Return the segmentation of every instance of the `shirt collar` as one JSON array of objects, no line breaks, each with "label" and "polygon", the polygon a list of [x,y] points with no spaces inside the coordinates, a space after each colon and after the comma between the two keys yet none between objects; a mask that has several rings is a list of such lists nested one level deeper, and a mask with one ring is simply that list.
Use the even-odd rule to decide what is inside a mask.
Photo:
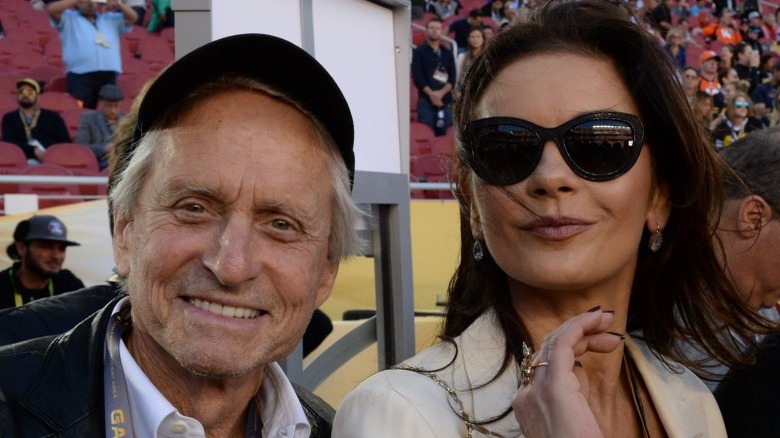
[{"label": "shirt collar", "polygon": [[[202,426],[197,420],[181,415],[177,410],[152,383],[138,365],[122,341],[119,346],[121,363],[125,375],[130,403],[134,429],[137,436],[167,436],[169,425],[186,425],[187,434],[178,436],[186,437],[205,436],[205,432]],[[275,362],[266,366],[261,387],[258,394],[261,401],[262,437],[278,438],[309,438],[311,428],[300,402],[291,384],[279,366]],[[117,303],[112,313],[116,313],[125,305],[130,305],[127,297]]]}]

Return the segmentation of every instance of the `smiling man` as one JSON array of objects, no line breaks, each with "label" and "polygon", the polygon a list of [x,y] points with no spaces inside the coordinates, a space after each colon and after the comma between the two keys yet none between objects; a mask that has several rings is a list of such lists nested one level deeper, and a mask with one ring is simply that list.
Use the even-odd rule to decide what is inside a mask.
[{"label": "smiling man", "polygon": [[[358,241],[353,227],[361,212],[349,197],[354,171],[352,118],[345,99],[330,75],[306,52],[283,40],[265,35],[240,35],[219,40],[195,50],[166,69],[149,88],[135,114],[135,136],[114,170],[111,196],[114,224],[114,252],[124,294],[61,338],[40,338],[0,352],[0,368],[19,370],[0,377],[0,386],[7,401],[0,409],[9,412],[11,432],[73,436],[126,436],[293,437],[319,436],[323,426],[307,416],[292,387],[275,361],[288,355],[299,342],[314,311],[330,294],[340,261],[355,252]],[[62,368],[74,371],[63,378]],[[278,62],[255,62],[261,57]]]},{"label": "smiling man", "polygon": [[37,299],[48,297],[83,288],[84,283],[70,271],[62,268],[65,260],[67,247],[80,245],[67,239],[67,228],[58,218],[48,215],[40,215],[18,222],[14,232],[14,242],[7,247],[7,254],[15,262],[12,267],[0,272],[0,308],[17,307]]}]

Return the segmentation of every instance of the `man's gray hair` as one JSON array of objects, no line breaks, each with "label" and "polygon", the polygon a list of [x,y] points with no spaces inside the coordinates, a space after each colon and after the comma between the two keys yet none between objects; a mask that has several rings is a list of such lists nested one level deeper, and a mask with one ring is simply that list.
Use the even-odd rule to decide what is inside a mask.
[{"label": "man's gray hair", "polygon": [[729,147],[722,151],[721,155],[736,175],[726,175],[725,182],[725,199],[739,199],[752,195],[760,196],[779,214],[780,210],[780,127],[772,128],[754,131],[735,142]]}]

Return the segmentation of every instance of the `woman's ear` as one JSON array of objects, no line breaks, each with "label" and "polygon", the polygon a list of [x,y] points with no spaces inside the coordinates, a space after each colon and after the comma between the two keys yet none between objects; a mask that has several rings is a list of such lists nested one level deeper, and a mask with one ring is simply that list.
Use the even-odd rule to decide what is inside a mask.
[{"label": "woman's ear", "polygon": [[476,207],[472,201],[470,208],[470,226],[472,234],[475,240],[484,241],[484,234],[481,221],[481,217]]},{"label": "woman's ear", "polygon": [[647,215],[646,224],[647,227],[650,232],[655,232],[658,230],[663,230],[668,223],[671,212],[671,202],[667,183],[663,183],[659,184],[656,184],[651,197]]}]

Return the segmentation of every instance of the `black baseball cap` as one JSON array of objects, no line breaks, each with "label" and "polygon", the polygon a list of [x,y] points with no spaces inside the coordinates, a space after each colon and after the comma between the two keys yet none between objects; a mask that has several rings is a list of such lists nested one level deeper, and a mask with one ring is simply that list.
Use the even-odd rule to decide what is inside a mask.
[{"label": "black baseball cap", "polygon": [[81,244],[67,239],[67,229],[63,222],[54,216],[48,215],[37,215],[25,220],[19,222],[16,227],[13,235],[14,241],[27,243],[32,240],[41,240],[62,242],[67,246],[78,246]]},{"label": "black baseball cap", "polygon": [[333,78],[316,59],[298,46],[275,36],[260,34],[239,34],[216,40],[198,48],[171,64],[149,87],[140,105],[133,140],[128,147],[127,160],[144,133],[158,126],[163,120],[167,113],[199,86],[227,74],[238,74],[248,76],[288,96],[322,123],[339,148],[349,173],[350,185],[354,179],[355,161],[353,148],[354,134],[353,120],[346,99]]}]

